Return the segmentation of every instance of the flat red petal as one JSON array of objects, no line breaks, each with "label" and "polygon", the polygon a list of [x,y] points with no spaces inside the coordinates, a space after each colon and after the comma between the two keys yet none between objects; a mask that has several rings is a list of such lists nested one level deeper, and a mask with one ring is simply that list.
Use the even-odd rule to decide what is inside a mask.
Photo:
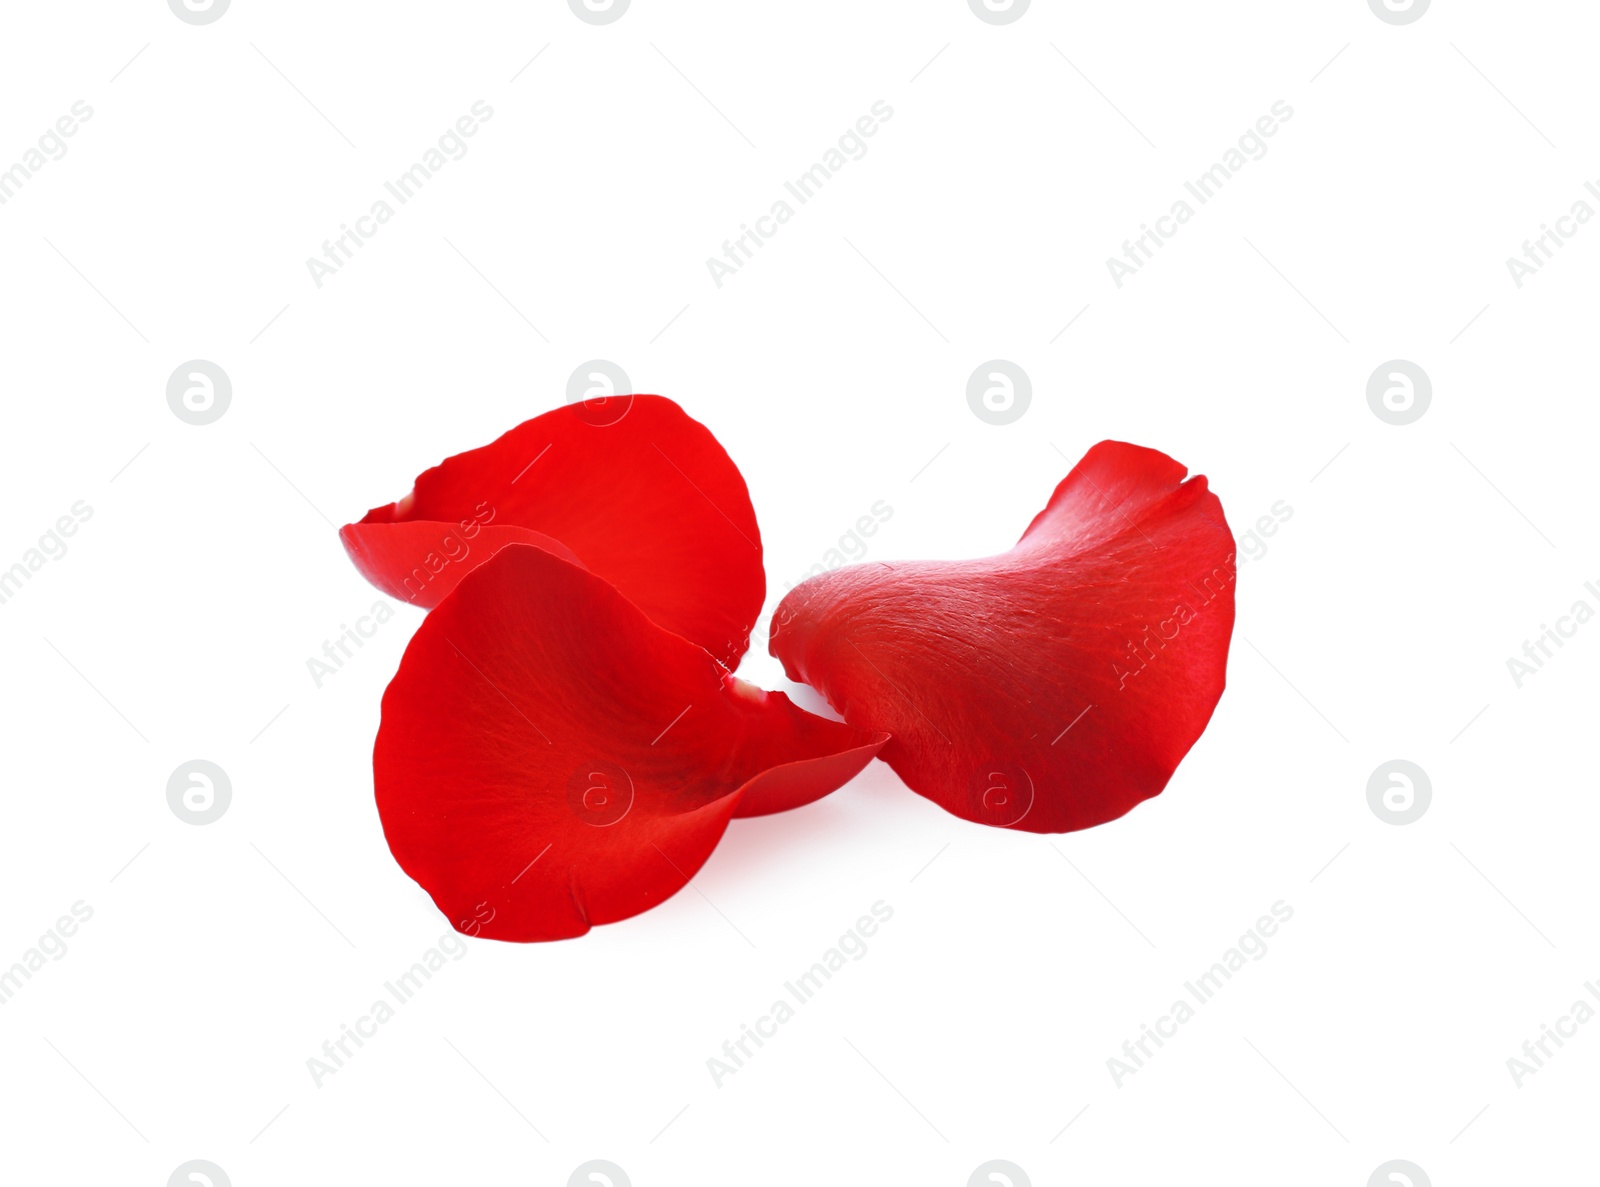
[{"label": "flat red petal", "polygon": [[510,542],[528,543],[551,549],[612,583],[658,624],[703,647],[730,668],[736,666],[766,595],[761,540],[747,489],[736,467],[711,433],[663,396],[610,397],[604,417],[585,404],[564,406],[524,423],[487,446],[452,457],[419,477],[411,494],[395,504],[373,510],[340,533],[349,555],[367,580],[397,599],[432,609],[470,570]]},{"label": "flat red petal", "polygon": [[852,724],[893,734],[881,755],[909,786],[964,819],[1037,832],[1073,831],[1113,819],[1160,791],[1203,730],[1223,690],[1234,615],[1234,542],[1218,500],[1200,476],[1184,481],[1185,466],[1156,451],[1107,440],[1088,451],[1010,552],[978,561],[859,564],[814,578],[793,589],[777,608],[770,647],[792,678],[810,683]]},{"label": "flat red petal", "polygon": [[886,738],[804,712],[779,693],[766,693],[729,675],[704,650],[653,623],[612,585],[538,548],[512,544],[468,574],[421,624],[386,692],[373,761],[377,802],[390,847],[403,869],[426,889],[460,932],[522,942],[566,938],[646,910],[676,893],[702,865],[741,806],[769,812],[822,796],[860,772]]}]

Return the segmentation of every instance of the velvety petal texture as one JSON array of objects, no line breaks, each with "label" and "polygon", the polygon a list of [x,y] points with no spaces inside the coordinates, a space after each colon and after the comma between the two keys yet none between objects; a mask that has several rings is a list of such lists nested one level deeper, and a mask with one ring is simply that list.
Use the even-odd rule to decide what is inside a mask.
[{"label": "velvety petal texture", "polygon": [[436,606],[465,574],[510,543],[534,544],[578,563],[610,583],[659,625],[699,645],[730,669],[738,664],[766,595],[761,540],[746,486],[736,467],[709,431],[663,396],[633,395],[564,406],[522,424],[489,445],[450,458],[419,477],[411,494],[341,529],[341,539],[358,569],[383,592],[426,609]]},{"label": "velvety petal texture", "polygon": [[1185,481],[1185,466],[1154,450],[1109,440],[1093,447],[1061,484],[1014,548],[998,556],[972,561],[861,564],[818,576],[792,589],[774,616],[770,646],[790,678],[812,684],[850,724],[894,735],[881,754],[908,786],[964,819],[1036,832],[1066,832],[1112,820],[1162,790],[1209,720],[1222,692],[1234,618],[1235,546],[1220,504],[1201,475]]},{"label": "velvety petal texture", "polygon": [[418,628],[385,695],[373,762],[377,801],[387,840],[401,867],[425,888],[457,929],[472,936],[521,941],[561,939],[640,913],[676,893],[703,864],[733,816],[782,810],[821,797],[855,776],[882,746],[886,737],[806,713],[780,693],[767,693],[733,677],[703,649],[659,625],[607,581],[538,547],[510,543],[461,578]]}]

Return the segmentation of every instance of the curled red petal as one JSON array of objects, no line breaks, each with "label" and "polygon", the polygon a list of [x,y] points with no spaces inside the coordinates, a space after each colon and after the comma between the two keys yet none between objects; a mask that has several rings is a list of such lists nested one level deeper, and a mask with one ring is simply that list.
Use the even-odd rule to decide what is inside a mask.
[{"label": "curled red petal", "polygon": [[1011,551],[982,560],[858,565],[815,577],[791,590],[774,616],[770,648],[792,678],[812,684],[849,723],[894,735],[881,754],[908,786],[964,819],[1036,832],[1071,831],[1112,820],[1160,791],[1203,731],[1222,692],[1234,616],[1235,544],[1219,503],[1201,475],[1184,482],[1185,466],[1154,450],[1107,440],[1093,447],[1060,485]]},{"label": "curled red petal", "polygon": [[566,938],[639,913],[675,894],[702,865],[741,806],[767,812],[824,795],[860,772],[886,739],[800,710],[781,693],[766,693],[731,676],[702,649],[655,624],[607,582],[536,547],[509,545],[467,575],[422,622],[385,694],[373,761],[377,803],[389,845],[401,867],[427,890],[458,931],[494,939],[528,941]]},{"label": "curled red petal", "polygon": [[710,432],[664,396],[634,395],[558,408],[514,428],[491,444],[450,458],[417,478],[413,491],[397,503],[375,509],[339,533],[354,564],[371,583],[398,599],[431,609],[470,571],[509,543],[532,543],[578,563],[614,585],[656,623],[703,647],[730,669],[738,663],[766,595],[761,540],[747,488],[737,468]]}]

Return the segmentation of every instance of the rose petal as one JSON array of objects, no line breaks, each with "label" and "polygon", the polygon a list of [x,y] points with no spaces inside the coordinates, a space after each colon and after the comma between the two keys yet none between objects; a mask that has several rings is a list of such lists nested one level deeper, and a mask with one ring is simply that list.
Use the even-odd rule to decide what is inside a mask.
[{"label": "rose petal", "polygon": [[792,678],[812,684],[849,723],[894,735],[881,754],[909,787],[965,819],[1037,832],[1071,831],[1114,819],[1160,791],[1203,730],[1222,692],[1234,614],[1234,542],[1219,502],[1200,475],[1184,482],[1185,467],[1157,451],[1107,440],[1088,451],[1010,552],[982,560],[858,565],[815,577],[791,590],[774,616],[770,648]]},{"label": "rose petal", "polygon": [[532,543],[575,561],[614,585],[656,623],[691,640],[732,669],[748,646],[748,634],[766,597],[760,535],[743,478],[715,438],[670,400],[652,394],[610,398],[605,417],[586,404],[568,405],[534,418],[484,447],[451,457],[418,477],[413,492],[396,504],[375,509],[339,533],[351,558],[367,580],[397,599],[431,609],[470,571],[508,543]]},{"label": "rose petal", "polygon": [[459,931],[495,939],[524,941],[562,939],[639,913],[675,894],[701,866],[740,807],[767,812],[820,797],[855,776],[886,739],[807,713],[779,693],[766,693],[731,676],[702,649],[653,623],[612,585],[538,548],[511,544],[466,576],[422,622],[386,692],[373,761],[377,802],[388,842],[401,867],[425,888]]}]

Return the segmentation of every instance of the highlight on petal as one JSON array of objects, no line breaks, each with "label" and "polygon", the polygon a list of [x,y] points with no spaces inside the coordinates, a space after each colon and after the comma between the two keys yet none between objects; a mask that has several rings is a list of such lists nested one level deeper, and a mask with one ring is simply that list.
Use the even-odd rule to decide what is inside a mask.
[{"label": "highlight on petal", "polygon": [[728,674],[707,652],[653,622],[608,582],[537,547],[511,543],[466,575],[422,622],[385,694],[374,756],[376,798],[388,844],[402,868],[427,890],[458,931],[496,940],[560,940],[639,913],[677,893],[706,860],[732,817],[780,810],[824,796],[860,772],[886,738],[802,711],[781,693],[762,691]]},{"label": "highlight on petal", "polygon": [[1093,447],[1065,479],[1010,552],[976,561],[857,564],[813,578],[792,589],[774,615],[770,646],[791,678],[809,683],[851,724],[893,734],[881,754],[909,787],[966,820],[1036,832],[1068,832],[1112,820],[1161,790],[1204,729],[1223,690],[1234,615],[1235,544],[1219,503],[1201,475],[1184,482],[1185,466],[1156,451],[1108,440]]},{"label": "highlight on petal", "polygon": [[533,544],[581,565],[611,583],[656,623],[703,647],[730,669],[736,665],[766,596],[760,535],[745,483],[734,464],[710,432],[664,396],[637,395],[563,406],[519,425],[491,444],[450,458],[417,478],[413,491],[399,502],[372,510],[358,523],[341,528],[340,536],[356,568],[378,588],[400,600],[431,609],[470,571],[510,543]]}]

